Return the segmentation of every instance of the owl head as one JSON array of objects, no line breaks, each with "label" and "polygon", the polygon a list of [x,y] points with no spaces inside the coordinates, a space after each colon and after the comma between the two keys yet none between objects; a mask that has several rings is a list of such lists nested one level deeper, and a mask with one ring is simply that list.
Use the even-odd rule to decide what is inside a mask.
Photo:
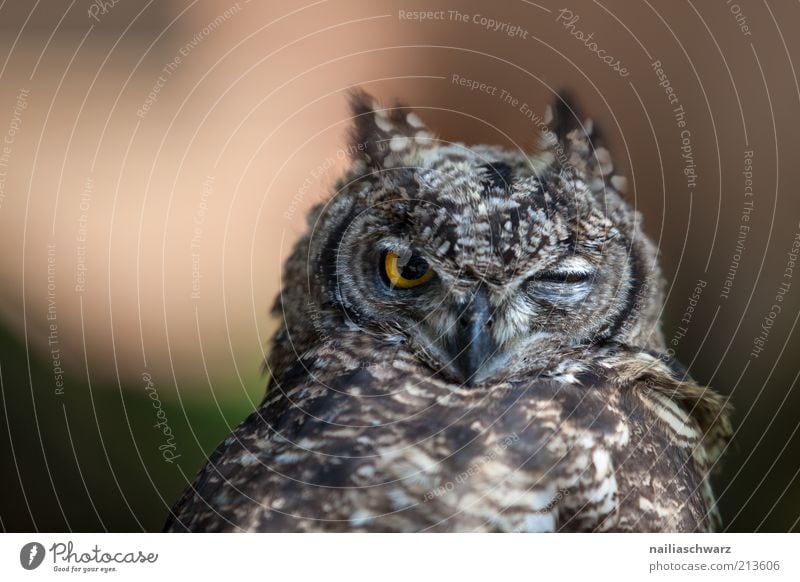
[{"label": "owl head", "polygon": [[656,249],[641,231],[639,216],[623,198],[624,179],[614,174],[611,156],[590,120],[583,119],[563,94],[541,116],[539,148],[533,153],[488,145],[471,146],[436,139],[418,114],[402,106],[384,107],[362,91],[351,94],[353,161],[328,201],[316,207],[309,216],[309,230],[288,262],[286,284],[276,309],[296,355],[325,341],[332,349],[351,334],[365,334],[388,346],[404,346],[434,373],[468,385],[499,380],[525,365],[528,356],[555,348],[613,342],[657,350],[664,349],[659,323],[662,295]]}]

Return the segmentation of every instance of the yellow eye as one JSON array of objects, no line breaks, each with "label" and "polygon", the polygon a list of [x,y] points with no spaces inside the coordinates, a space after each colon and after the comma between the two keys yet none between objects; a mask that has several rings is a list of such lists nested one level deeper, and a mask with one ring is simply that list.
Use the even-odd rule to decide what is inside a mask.
[{"label": "yellow eye", "polygon": [[404,289],[416,287],[426,282],[432,278],[434,273],[427,261],[419,255],[412,254],[410,258],[402,265],[400,254],[390,251],[385,253],[384,264],[384,268],[385,274],[391,286]]}]

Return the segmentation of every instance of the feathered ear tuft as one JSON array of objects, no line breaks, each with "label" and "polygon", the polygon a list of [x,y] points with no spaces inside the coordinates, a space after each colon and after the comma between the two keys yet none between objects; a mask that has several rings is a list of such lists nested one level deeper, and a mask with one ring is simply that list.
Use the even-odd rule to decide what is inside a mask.
[{"label": "feathered ear tuft", "polygon": [[545,120],[557,140],[563,143],[567,143],[568,135],[575,130],[578,130],[588,137],[591,133],[593,129],[591,122],[588,119],[590,127],[586,128],[583,122],[583,116],[570,92],[562,89],[556,96],[551,105],[549,105],[546,113]]},{"label": "feathered ear tuft", "polygon": [[432,147],[434,139],[418,115],[403,105],[397,104],[393,107],[384,107],[373,97],[361,89],[352,89],[349,94],[349,100],[353,123],[350,136],[351,142],[351,149],[356,157],[364,160],[371,167],[388,167],[400,164],[407,157],[422,148]]},{"label": "feathered ear tuft", "polygon": [[623,176],[615,175],[613,159],[609,151],[605,146],[601,132],[591,119],[583,116],[569,92],[561,90],[547,110],[544,118],[548,128],[542,133],[543,147],[552,154],[556,165],[562,170],[573,169],[577,174],[587,180],[591,188],[596,190],[609,188],[623,194],[627,187],[626,180]]}]

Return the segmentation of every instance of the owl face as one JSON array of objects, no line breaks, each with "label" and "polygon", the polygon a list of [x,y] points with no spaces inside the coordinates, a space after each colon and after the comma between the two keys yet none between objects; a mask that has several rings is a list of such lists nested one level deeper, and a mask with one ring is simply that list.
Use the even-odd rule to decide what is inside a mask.
[{"label": "owl face", "polygon": [[350,326],[394,344],[406,344],[432,371],[461,383],[474,384],[497,380],[525,360],[524,355],[554,346],[610,341],[648,343],[642,339],[648,331],[656,344],[660,338],[653,302],[658,291],[648,288],[657,268],[646,260],[653,253],[634,216],[611,183],[608,155],[594,144],[583,129],[565,124],[563,105],[551,121],[557,131],[545,136],[546,148],[536,156],[495,147],[444,143],[433,138],[416,115],[403,108],[381,109],[362,93],[354,98],[355,136],[364,155],[355,161],[331,200],[313,215],[310,254],[320,292],[318,300],[330,310],[337,310]]}]

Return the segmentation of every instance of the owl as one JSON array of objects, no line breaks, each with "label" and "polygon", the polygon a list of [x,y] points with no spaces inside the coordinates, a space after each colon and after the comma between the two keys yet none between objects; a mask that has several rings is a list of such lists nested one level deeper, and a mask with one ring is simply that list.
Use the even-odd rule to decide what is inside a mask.
[{"label": "owl", "polygon": [[266,364],[270,381],[262,404],[222,442],[174,507],[166,525],[167,531],[708,531],[720,526],[709,478],[731,434],[726,399],[699,384],[668,354],[660,327],[663,286],[656,249],[643,232],[640,217],[623,198],[625,180],[614,172],[612,159],[593,123],[577,114],[573,101],[561,94],[542,116],[538,147],[532,152],[443,141],[433,136],[416,113],[403,106],[384,107],[361,90],[351,94],[353,160],[329,199],[309,212],[308,229],[289,256],[274,314],[281,319]]}]

